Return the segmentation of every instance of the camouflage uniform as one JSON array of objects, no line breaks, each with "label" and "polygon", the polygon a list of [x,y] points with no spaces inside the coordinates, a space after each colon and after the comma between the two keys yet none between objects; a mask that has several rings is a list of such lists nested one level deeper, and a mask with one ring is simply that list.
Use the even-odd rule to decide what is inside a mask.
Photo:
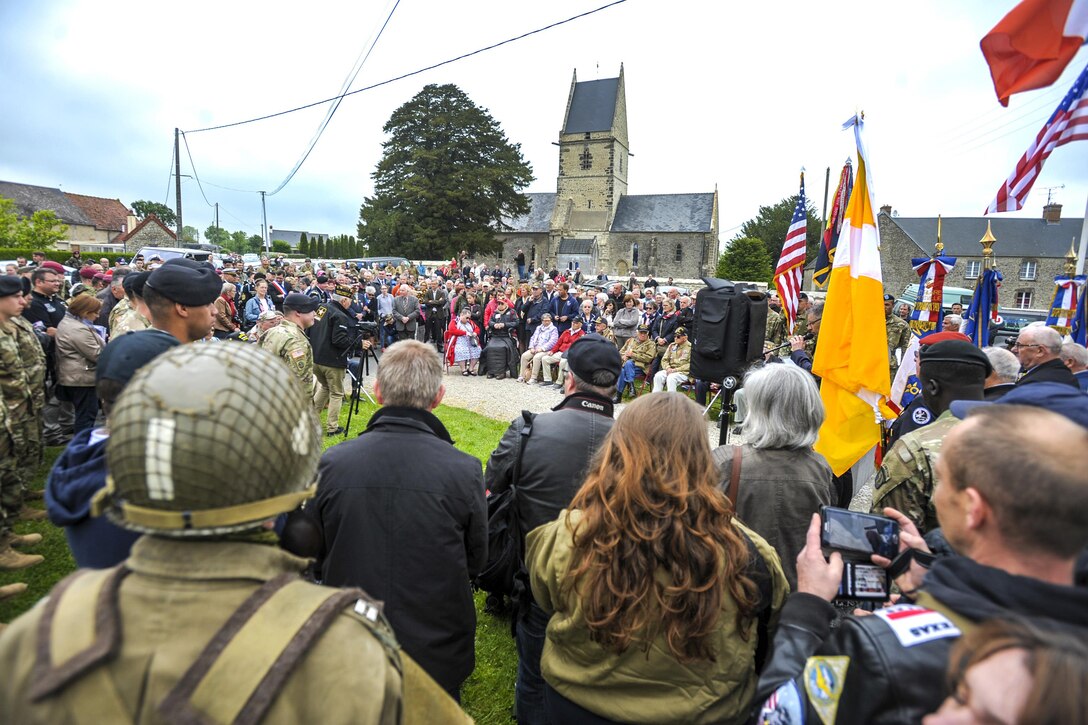
[{"label": "camouflage uniform", "polygon": [[808,322],[806,314],[799,312],[794,325],[793,335],[802,336],[808,333]]},{"label": "camouflage uniform", "polygon": [[294,321],[284,319],[281,323],[264,334],[259,341],[260,346],[282,359],[302,384],[311,400],[314,394],[314,368],[312,347],[304,331]]},{"label": "camouflage uniform", "polygon": [[132,331],[140,331],[151,327],[151,322],[144,317],[129,303],[128,299],[124,297],[111,312],[109,322],[110,335],[111,339]]},{"label": "camouflage uniform", "polygon": [[784,316],[780,313],[772,309],[768,308],[765,334],[764,339],[771,344],[771,346],[777,348],[785,342],[787,336],[786,321]]},{"label": "camouflage uniform", "polygon": [[23,454],[18,463],[23,480],[23,489],[25,492],[29,480],[43,461],[42,414],[45,404],[45,392],[46,360],[44,352],[31,323],[22,317],[17,317],[12,320],[16,328],[15,335],[31,392],[31,408],[28,415],[21,424],[25,442]]},{"label": "camouflage uniform", "polygon": [[923,535],[939,526],[932,498],[936,482],[936,459],[946,435],[950,429],[961,422],[947,409],[933,423],[905,435],[897,441],[885,455],[881,466],[874,474],[872,481],[873,493],[872,512],[881,516],[883,507],[895,508],[911,519]]},{"label": "camouflage uniform", "polygon": [[17,338],[17,325],[13,322],[0,323],[0,392],[4,409],[3,428],[0,432],[0,506],[0,536],[9,532],[22,507],[24,474],[19,467],[27,460],[25,423],[34,415],[34,399],[28,371],[24,363]]},{"label": "camouflage uniform", "polygon": [[895,351],[900,350],[904,355],[910,343],[911,335],[910,328],[906,321],[893,313],[886,317],[886,328],[891,380],[895,378],[899,365],[896,360]]}]

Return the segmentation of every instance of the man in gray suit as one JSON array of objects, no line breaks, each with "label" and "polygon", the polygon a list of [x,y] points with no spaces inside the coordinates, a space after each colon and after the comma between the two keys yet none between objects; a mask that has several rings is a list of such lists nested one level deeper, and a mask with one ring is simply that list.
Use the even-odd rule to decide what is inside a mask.
[{"label": "man in gray suit", "polygon": [[420,307],[419,302],[412,289],[407,283],[402,283],[398,288],[397,295],[393,305],[393,312],[397,341],[408,339],[414,339],[420,313]]}]

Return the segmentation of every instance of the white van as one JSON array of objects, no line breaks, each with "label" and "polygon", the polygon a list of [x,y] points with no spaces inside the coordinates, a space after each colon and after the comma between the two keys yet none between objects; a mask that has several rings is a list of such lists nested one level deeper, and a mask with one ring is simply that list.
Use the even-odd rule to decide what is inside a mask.
[{"label": "white van", "polygon": [[145,263],[149,264],[153,256],[159,257],[162,262],[177,258],[186,258],[201,262],[208,262],[217,267],[222,267],[222,261],[213,252],[197,249],[166,247],[142,247],[137,254],[143,255]]}]

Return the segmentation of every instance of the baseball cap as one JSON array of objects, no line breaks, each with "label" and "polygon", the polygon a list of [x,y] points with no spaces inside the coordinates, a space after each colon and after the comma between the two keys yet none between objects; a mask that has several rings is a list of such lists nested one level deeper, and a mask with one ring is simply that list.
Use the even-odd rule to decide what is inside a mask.
[{"label": "baseball cap", "polygon": [[1026,405],[1038,407],[1060,414],[1088,429],[1088,396],[1077,388],[1064,383],[1048,382],[1039,382],[1016,386],[997,401],[955,401],[950,404],[950,411],[958,418],[963,419],[974,409],[980,406],[999,405]]},{"label": "baseball cap", "polygon": [[648,326],[646,325],[638,325],[636,329],[637,332],[644,332],[648,333],[650,330]]},{"label": "baseball cap", "polygon": [[593,382],[594,376],[600,373],[608,373],[612,376],[610,381],[593,384],[612,385],[618,377],[622,363],[618,350],[615,345],[596,333],[590,333],[579,338],[568,350],[567,357],[569,369],[579,378],[588,382]]},{"label": "baseball cap", "polygon": [[687,336],[688,333],[685,327],[679,325],[674,332],[674,336],[680,335]]}]

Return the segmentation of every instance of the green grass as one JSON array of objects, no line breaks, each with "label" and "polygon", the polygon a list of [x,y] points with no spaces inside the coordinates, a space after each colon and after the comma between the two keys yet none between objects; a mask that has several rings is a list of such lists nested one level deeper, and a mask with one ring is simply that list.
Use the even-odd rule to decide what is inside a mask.
[{"label": "green grass", "polygon": [[[483,594],[476,595],[477,618],[476,649],[476,669],[463,687],[462,706],[477,722],[485,725],[511,722],[517,658],[509,620],[497,618],[483,612]],[[0,571],[0,585],[21,581],[29,585],[24,594],[0,603],[0,622],[8,622],[30,608],[61,579],[75,569],[75,563],[69,551],[63,531],[47,521],[17,523],[15,529],[18,534],[41,533],[44,541],[27,551],[43,555],[46,559],[42,564],[20,571]],[[466,410],[441,405],[435,412],[446,427],[458,448],[478,458],[485,464],[507,426],[507,422],[493,420]],[[352,418],[348,437],[352,438],[362,431],[377,408],[364,400]],[[42,489],[48,472],[63,448],[47,448],[44,463],[31,485],[33,489]],[[342,442],[343,436],[324,437],[324,448]],[[348,409],[346,403],[341,413],[342,425],[348,418]],[[42,507],[44,502],[32,500],[28,505]]]}]

